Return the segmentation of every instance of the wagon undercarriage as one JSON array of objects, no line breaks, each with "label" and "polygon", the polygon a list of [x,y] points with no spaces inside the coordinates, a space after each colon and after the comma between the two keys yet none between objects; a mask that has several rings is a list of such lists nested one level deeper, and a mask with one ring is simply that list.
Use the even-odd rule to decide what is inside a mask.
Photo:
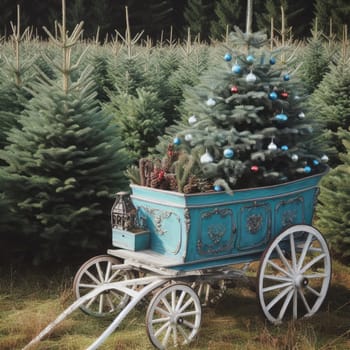
[{"label": "wagon undercarriage", "polygon": [[214,268],[185,271],[169,268],[170,259],[165,259],[163,265],[147,264],[137,259],[141,253],[118,250],[109,251],[109,255],[96,256],[81,266],[74,279],[74,290],[77,300],[60,315],[22,350],[27,350],[48,334],[62,321],[78,308],[91,315],[99,317],[114,315],[114,319],[108,327],[88,349],[97,349],[116,329],[135,306],[142,301],[147,301],[148,305],[146,316],[146,330],[150,340],[155,347],[160,349],[189,343],[199,332],[202,314],[202,307],[215,302],[222,296],[228,286],[247,286],[256,289],[259,302],[263,313],[270,322],[278,324],[285,320],[311,316],[318,311],[326,295],[330,283],[331,269],[331,261],[327,245],[321,234],[313,226],[303,225],[295,225],[285,230],[270,243],[262,254],[256,278],[256,284],[252,284],[252,278],[247,276],[245,270],[248,265],[241,264],[242,268],[236,269],[234,264]]}]

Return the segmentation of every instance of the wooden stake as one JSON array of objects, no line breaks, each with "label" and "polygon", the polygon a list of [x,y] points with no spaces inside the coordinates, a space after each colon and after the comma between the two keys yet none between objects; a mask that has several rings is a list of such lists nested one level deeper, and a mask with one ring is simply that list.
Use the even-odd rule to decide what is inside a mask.
[{"label": "wooden stake", "polygon": [[246,33],[249,34],[252,32],[252,22],[253,4],[253,0],[247,0],[247,5],[246,22]]}]

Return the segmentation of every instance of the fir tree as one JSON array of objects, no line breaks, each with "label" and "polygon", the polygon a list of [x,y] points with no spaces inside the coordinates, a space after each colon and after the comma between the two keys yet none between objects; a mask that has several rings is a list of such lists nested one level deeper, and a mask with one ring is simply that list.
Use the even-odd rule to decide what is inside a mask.
[{"label": "fir tree", "polygon": [[[184,107],[185,114],[179,123],[168,130],[173,139],[175,151],[187,154],[194,159],[191,164],[199,164],[199,169],[192,169],[200,178],[212,183],[216,189],[225,189],[229,191],[236,188],[252,187],[282,183],[322,171],[324,168],[321,163],[322,152],[312,135],[313,129],[305,115],[303,103],[304,92],[303,87],[295,72],[290,70],[279,58],[283,50],[272,52],[266,50],[266,36],[262,33],[246,34],[237,29],[231,36],[233,48],[225,53],[221,52],[219,61],[213,64],[201,80],[200,84],[186,91]],[[161,141],[158,150],[165,145]],[[311,151],[318,151],[315,156]]]},{"label": "fir tree", "polygon": [[216,18],[211,21],[211,37],[218,39],[222,39],[228,31],[232,31],[234,29],[229,25],[232,24],[241,27],[244,22],[245,18],[245,13],[242,6],[241,2],[238,0],[221,0],[216,2],[214,10]]},{"label": "fir tree", "polygon": [[285,15],[284,22],[286,23],[285,26],[290,28],[293,36],[301,37],[309,35],[309,33],[312,16],[312,2],[310,1],[297,0],[293,1],[283,0],[267,0],[260,5],[261,13],[255,12],[256,14],[258,28],[262,29],[270,28],[271,24],[271,19],[273,19],[274,27],[276,32],[275,34],[279,32],[282,25],[281,7]]},{"label": "fir tree", "polygon": [[109,214],[112,203],[112,197],[116,190],[125,188],[124,170],[127,163],[122,144],[117,136],[117,130],[111,123],[111,119],[101,111],[97,100],[91,75],[91,68],[86,68],[77,81],[72,80],[72,73],[77,67],[70,62],[71,51],[80,35],[82,23],[73,30],[72,36],[68,36],[65,25],[60,26],[61,41],[51,36],[52,40],[62,48],[63,62],[62,67],[55,61],[55,66],[60,68],[62,79],[53,81],[44,75],[36,82],[31,84],[32,98],[23,112],[19,120],[21,128],[11,130],[8,139],[10,144],[0,152],[0,159],[6,163],[0,170],[0,189],[4,193],[12,214],[21,225],[22,238],[27,254],[34,258],[36,263],[48,260],[61,260],[91,251],[104,246],[109,238]]},{"label": "fir tree", "polygon": [[346,262],[350,263],[350,239],[349,235],[350,229],[350,167],[350,130],[339,130],[338,136],[342,141],[346,152],[339,155],[342,164],[333,169],[321,182],[321,190],[319,198],[319,203],[316,208],[317,210],[317,220],[316,224],[325,235],[335,256]]},{"label": "fir tree", "polygon": [[100,46],[96,46],[94,52],[90,55],[89,60],[90,64],[94,67],[93,74],[94,81],[96,86],[97,98],[101,103],[109,101],[109,94],[115,93],[115,88],[113,84],[113,79],[110,74],[110,58],[106,51]]},{"label": "fir tree", "polygon": [[111,98],[111,102],[105,105],[105,110],[112,115],[114,115],[114,122],[118,127],[119,132],[128,152],[128,156],[131,161],[135,161],[141,157],[147,156],[150,148],[156,144],[157,140],[156,135],[163,134],[164,128],[166,122],[162,112],[162,107],[163,103],[155,92],[148,91],[142,87],[136,90],[136,96],[126,93],[118,94]]},{"label": "fir tree", "polygon": [[305,47],[302,51],[302,58],[301,56],[302,65],[300,71],[300,75],[302,78],[306,88],[309,93],[312,93],[317,87],[322,80],[325,74],[328,72],[330,60],[332,54],[326,47],[321,32],[313,31],[312,34],[312,38],[308,39]]},{"label": "fir tree", "polygon": [[[154,104],[154,107],[160,108],[158,112],[161,113],[166,120],[165,126],[173,124],[177,117],[175,110],[177,105],[179,104],[179,99],[174,90],[171,84],[171,78],[182,66],[181,58],[177,49],[170,43],[169,45],[160,48],[150,56],[147,62],[147,67],[144,74],[145,80],[142,86],[146,90],[156,94],[161,102],[158,106]],[[164,129],[160,131],[160,135],[164,133]]]},{"label": "fir tree", "polygon": [[337,0],[336,2],[333,0],[315,0],[314,4],[315,12],[314,10],[315,19],[317,22],[320,30],[330,35],[336,34],[338,38],[342,38],[343,28],[345,24],[349,25],[350,11],[350,6],[348,0]]},{"label": "fir tree", "polygon": [[325,130],[324,137],[324,142],[327,143],[329,147],[334,147],[337,152],[335,153],[330,153],[331,165],[339,163],[337,153],[345,151],[341,141],[336,133],[339,127],[347,130],[350,125],[350,103],[349,99],[350,83],[350,65],[349,67],[350,58],[339,57],[336,63],[331,63],[330,66],[329,71],[324,77],[322,81],[309,99],[310,111],[310,116]]},{"label": "fir tree", "polygon": [[200,34],[201,39],[206,40],[209,38],[210,30],[210,22],[212,18],[212,15],[214,11],[214,4],[212,1],[204,0],[188,0],[186,6],[184,10],[184,16],[187,26],[191,29],[192,34],[196,35]]}]

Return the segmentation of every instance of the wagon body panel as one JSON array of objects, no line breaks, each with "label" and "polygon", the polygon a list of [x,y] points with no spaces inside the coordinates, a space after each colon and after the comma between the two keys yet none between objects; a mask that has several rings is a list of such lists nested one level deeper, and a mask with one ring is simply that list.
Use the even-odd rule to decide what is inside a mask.
[{"label": "wagon body panel", "polygon": [[237,190],[232,195],[224,192],[217,192],[194,194],[184,194],[156,189],[135,185],[131,185],[132,192],[131,199],[137,210],[139,224],[150,232],[149,249],[160,254],[173,259],[178,263],[178,267],[184,264],[183,269],[189,269],[190,264],[193,268],[233,263],[237,263],[256,259],[259,254],[264,251],[269,241],[278,235],[284,228],[298,224],[311,225],[318,192],[317,185],[324,173],[287,183],[266,187],[251,189]]}]

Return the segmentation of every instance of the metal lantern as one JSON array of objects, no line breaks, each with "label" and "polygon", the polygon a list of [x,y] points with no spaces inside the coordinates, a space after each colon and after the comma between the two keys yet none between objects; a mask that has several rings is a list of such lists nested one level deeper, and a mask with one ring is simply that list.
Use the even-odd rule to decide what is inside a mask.
[{"label": "metal lantern", "polygon": [[134,225],[135,220],[136,216],[136,210],[132,203],[130,196],[128,192],[118,192],[114,203],[112,207],[111,214],[111,220],[112,228],[120,229],[123,230],[127,230],[131,229]]}]

